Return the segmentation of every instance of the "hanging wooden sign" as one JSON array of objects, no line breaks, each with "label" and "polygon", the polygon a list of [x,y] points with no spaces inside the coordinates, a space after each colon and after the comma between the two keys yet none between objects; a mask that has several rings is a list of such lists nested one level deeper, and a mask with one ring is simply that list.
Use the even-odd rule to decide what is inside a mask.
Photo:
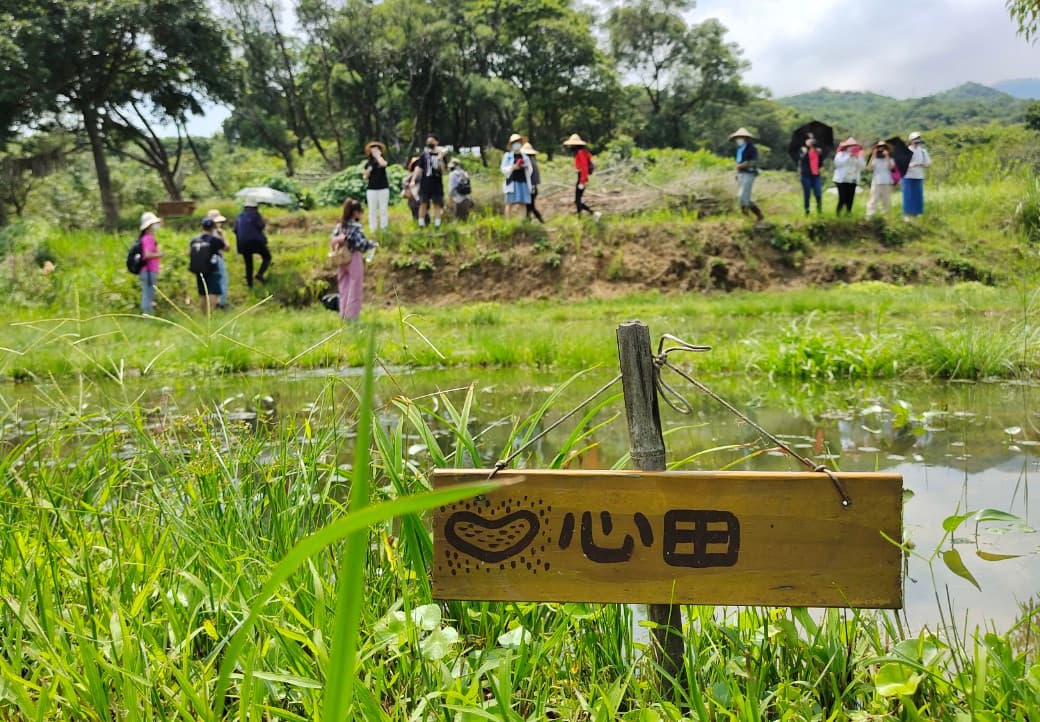
[{"label": "hanging wooden sign", "polygon": [[[434,514],[434,593],[437,598],[474,600],[900,608],[902,604],[902,509],[902,476],[888,473],[838,473],[854,503],[843,508],[829,477],[822,473],[575,471],[501,471],[495,478],[514,482],[485,496],[437,508]],[[435,487],[487,479],[488,470],[436,470]]]}]

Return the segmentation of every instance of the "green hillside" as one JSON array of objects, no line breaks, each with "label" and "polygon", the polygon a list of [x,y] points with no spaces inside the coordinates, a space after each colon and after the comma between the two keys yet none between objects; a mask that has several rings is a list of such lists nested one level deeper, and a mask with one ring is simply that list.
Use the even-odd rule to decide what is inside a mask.
[{"label": "green hillside", "polygon": [[955,125],[979,125],[995,121],[1003,123],[1021,122],[1027,102],[990,87],[975,83],[967,83],[931,96],[901,100],[869,92],[836,91],[825,88],[811,92],[779,99],[779,103],[796,111],[807,118],[812,117],[834,125],[840,134],[852,133],[868,138],[907,133],[911,130],[927,130]]}]

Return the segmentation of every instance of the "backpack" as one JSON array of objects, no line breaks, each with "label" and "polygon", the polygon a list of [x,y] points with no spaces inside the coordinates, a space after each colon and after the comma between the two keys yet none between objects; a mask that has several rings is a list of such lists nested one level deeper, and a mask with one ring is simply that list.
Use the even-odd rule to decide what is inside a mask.
[{"label": "backpack", "polygon": [[590,154],[588,162],[588,175],[592,175],[595,170],[595,164],[593,159]]},{"label": "backpack", "polygon": [[200,235],[193,238],[190,243],[189,258],[189,272],[197,274],[204,274],[209,273],[212,269],[213,259],[212,246],[209,238]]},{"label": "backpack", "polygon": [[143,247],[140,239],[137,239],[129,248],[126,259],[126,265],[128,272],[135,275],[139,275],[146,263],[146,261],[143,256]]},{"label": "backpack", "polygon": [[468,175],[464,175],[459,181],[456,187],[456,193],[463,196],[470,195],[471,193],[471,182]]}]

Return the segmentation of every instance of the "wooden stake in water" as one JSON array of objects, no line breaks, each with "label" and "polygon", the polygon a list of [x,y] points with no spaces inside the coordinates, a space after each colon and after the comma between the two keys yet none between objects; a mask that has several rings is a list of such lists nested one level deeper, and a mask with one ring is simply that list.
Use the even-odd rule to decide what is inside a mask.
[{"label": "wooden stake in water", "polygon": [[[630,321],[620,325],[617,330],[617,338],[627,424],[629,429],[631,459],[636,468],[643,471],[660,471],[666,468],[666,456],[654,377],[652,344],[648,325],[638,321]],[[649,604],[648,609],[648,620],[655,625],[652,630],[656,660],[667,676],[678,680],[683,667],[684,647],[680,606],[670,604]]]}]

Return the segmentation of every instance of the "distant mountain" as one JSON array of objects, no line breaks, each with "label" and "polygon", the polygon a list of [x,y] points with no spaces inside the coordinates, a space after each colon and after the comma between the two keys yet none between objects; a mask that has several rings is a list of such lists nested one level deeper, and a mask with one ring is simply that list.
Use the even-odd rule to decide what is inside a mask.
[{"label": "distant mountain", "polygon": [[1036,78],[1028,78],[1024,79],[1014,79],[1001,81],[997,83],[992,84],[992,87],[1019,99],[1040,99],[1040,79]]},{"label": "distant mountain", "polygon": [[838,135],[851,133],[870,138],[907,133],[913,130],[927,130],[944,126],[984,124],[995,121],[1004,123],[1021,122],[1027,102],[991,87],[975,83],[968,83],[931,96],[901,100],[872,93],[824,89],[778,99],[779,103],[795,110],[806,119],[813,118],[835,126]]}]

